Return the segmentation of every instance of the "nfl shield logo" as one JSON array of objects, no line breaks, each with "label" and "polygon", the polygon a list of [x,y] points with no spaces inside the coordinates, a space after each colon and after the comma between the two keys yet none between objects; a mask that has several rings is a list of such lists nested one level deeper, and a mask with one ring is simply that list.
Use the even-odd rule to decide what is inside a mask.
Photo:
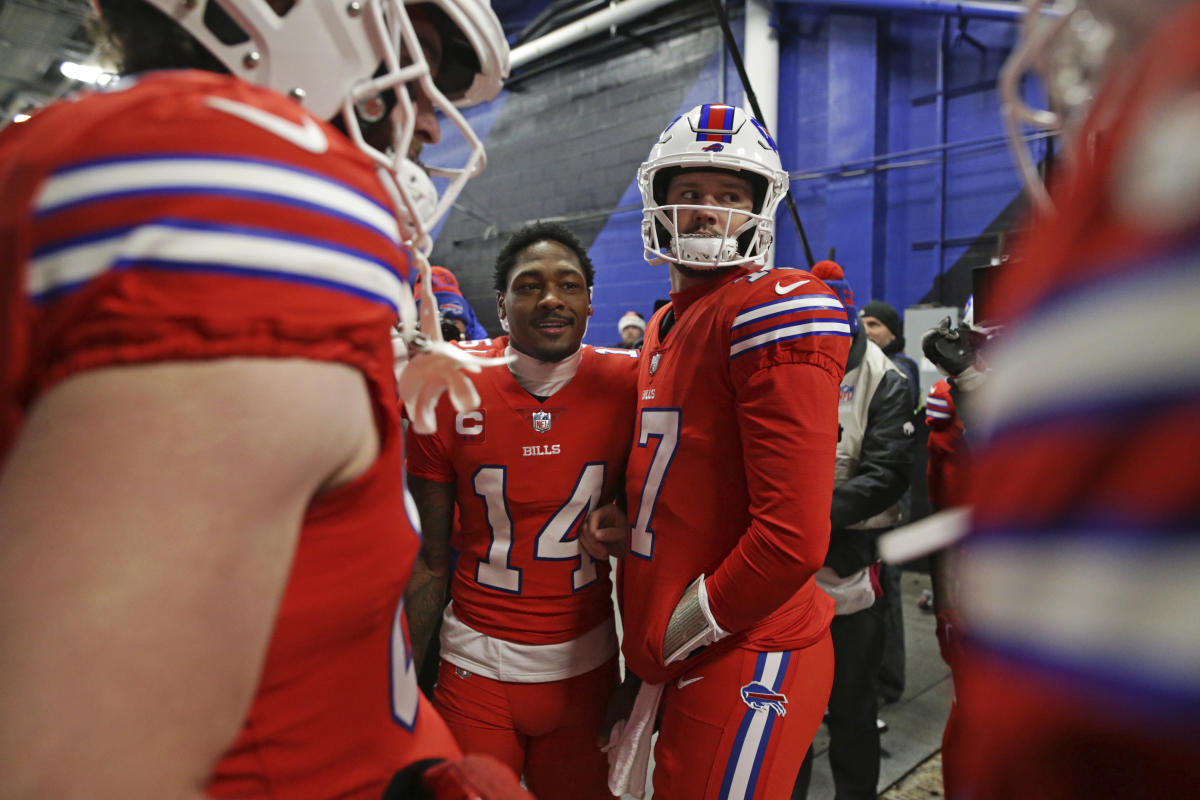
[{"label": "nfl shield logo", "polygon": [[551,426],[551,416],[550,412],[544,411],[535,411],[532,416],[532,424],[535,431],[539,433],[544,433],[550,430]]},{"label": "nfl shield logo", "polygon": [[661,353],[656,352],[650,359],[649,370],[649,374],[652,375],[657,371],[661,357]]}]

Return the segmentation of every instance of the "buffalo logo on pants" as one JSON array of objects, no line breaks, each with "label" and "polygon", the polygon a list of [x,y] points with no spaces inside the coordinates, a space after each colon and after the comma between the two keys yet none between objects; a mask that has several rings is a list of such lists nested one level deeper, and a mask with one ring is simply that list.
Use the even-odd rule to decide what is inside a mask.
[{"label": "buffalo logo on pants", "polygon": [[774,712],[779,716],[787,715],[785,705],[788,701],[786,695],[773,691],[767,686],[759,682],[752,682],[741,687],[741,696],[746,705],[755,711]]}]

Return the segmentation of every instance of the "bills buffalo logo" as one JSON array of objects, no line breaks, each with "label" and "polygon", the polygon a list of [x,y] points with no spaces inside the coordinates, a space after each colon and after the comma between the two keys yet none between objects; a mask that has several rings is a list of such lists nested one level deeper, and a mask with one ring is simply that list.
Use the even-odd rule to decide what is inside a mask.
[{"label": "bills buffalo logo", "polygon": [[721,143],[715,143],[709,145],[702,148],[701,147],[702,151],[711,152],[719,152],[723,151],[724,147]]},{"label": "bills buffalo logo", "polygon": [[551,427],[551,416],[550,412],[544,411],[537,411],[532,413],[532,425],[534,430],[539,433],[544,433],[549,431]]},{"label": "bills buffalo logo", "polygon": [[756,681],[743,686],[740,691],[743,700],[747,706],[756,711],[773,712],[779,716],[786,715],[786,705],[789,699],[783,694],[772,691],[769,687],[762,683]]}]

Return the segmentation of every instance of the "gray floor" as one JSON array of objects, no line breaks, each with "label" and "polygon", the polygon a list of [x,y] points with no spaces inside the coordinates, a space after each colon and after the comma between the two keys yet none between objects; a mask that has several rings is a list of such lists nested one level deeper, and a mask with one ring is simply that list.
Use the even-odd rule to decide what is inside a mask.
[{"label": "gray floor", "polygon": [[[917,608],[917,599],[923,589],[929,586],[928,576],[905,571],[901,579],[906,651],[906,689],[900,701],[881,708],[880,716],[888,723],[889,729],[882,737],[882,751],[880,792],[891,786],[940,749],[942,732],[949,709],[952,691],[948,667],[941,661],[935,637],[933,614]],[[823,725],[814,740],[816,758],[808,800],[834,800],[834,791],[827,757],[828,735]],[[653,797],[652,789],[647,787],[645,798]]]},{"label": "gray floor", "polygon": [[[906,685],[904,694],[899,701],[881,708],[880,717],[888,723],[889,729],[881,738],[882,754],[879,792],[885,790],[940,749],[943,729],[949,710],[952,692],[949,669],[940,658],[934,631],[934,614],[918,609],[917,599],[923,589],[929,586],[928,576],[905,571],[901,579],[906,651]],[[834,791],[827,757],[828,735],[823,725],[813,742],[817,756],[808,800],[834,800]]]}]

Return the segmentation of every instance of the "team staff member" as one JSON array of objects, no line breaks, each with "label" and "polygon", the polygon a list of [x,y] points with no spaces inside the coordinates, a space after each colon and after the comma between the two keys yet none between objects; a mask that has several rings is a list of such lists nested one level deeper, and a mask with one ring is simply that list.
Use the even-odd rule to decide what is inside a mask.
[{"label": "team staff member", "polygon": [[839,390],[851,333],[840,301],[806,270],[760,270],[773,238],[773,215],[788,186],[774,142],[760,123],[732,106],[698,106],[666,128],[638,173],[645,211],[644,242],[647,261],[669,264],[672,301],[649,320],[639,369],[637,421],[627,477],[628,520],[613,506],[594,511],[588,525],[593,547],[614,536],[628,542],[620,579],[626,664],[646,681],[616,743],[610,789],[640,791],[637,780],[660,699],[661,729],[655,750],[655,798],[787,797],[824,710],[832,677],[833,657],[828,628],[834,604],[812,581],[828,547]]},{"label": "team staff member", "polygon": [[[496,93],[508,51],[495,15],[477,1],[454,0],[414,13],[323,15],[316,4],[230,0],[184,7],[172,1],[101,0],[99,6],[133,76],[112,89],[54,105],[0,134],[4,205],[0,213],[0,403],[0,527],[4,532],[0,561],[0,763],[6,766],[0,797],[219,797],[378,798],[395,770],[410,761],[459,755],[442,721],[418,698],[398,605],[418,543],[396,492],[403,456],[389,330],[410,299],[412,251],[403,241],[426,226],[382,162],[414,171],[403,130],[416,130],[415,148],[440,138],[434,103],[458,115],[434,80],[456,73],[484,97]],[[376,75],[390,97],[357,97],[377,109],[395,106],[372,127],[351,111],[355,88]],[[323,121],[334,119],[392,147],[392,160]],[[406,43],[409,84],[379,64],[400,65],[397,36]],[[455,782],[455,767],[430,769],[426,789]]]},{"label": "team staff member", "polygon": [[914,410],[920,405],[920,386],[919,371],[915,362],[904,353],[905,342],[899,315],[895,308],[882,300],[872,300],[864,306],[860,312],[861,323],[867,335],[903,373],[908,378],[911,403]]},{"label": "team staff member", "polygon": [[423,543],[405,605],[419,657],[442,610],[450,568],[450,537],[455,505],[460,509],[462,538],[441,633],[441,665],[434,701],[466,753],[490,753],[512,767],[541,800],[606,799],[606,759],[594,741],[610,693],[617,683],[617,645],[607,559],[597,560],[579,547],[577,532],[589,510],[611,502],[622,487],[632,432],[637,352],[580,346],[592,309],[593,265],[575,236],[561,225],[537,224],[517,232],[500,251],[494,273],[499,316],[510,334],[479,346],[481,356],[512,355],[510,366],[471,376],[482,401],[479,410],[457,414],[447,398],[438,406],[436,435],[409,435],[409,485],[422,518]]},{"label": "team staff member", "polygon": [[[856,322],[853,293],[839,264],[822,260],[811,270],[834,290],[845,305],[854,334],[841,387],[838,414],[840,430],[836,457],[829,552],[816,576],[817,584],[838,603],[830,628],[835,652],[835,670],[827,720],[830,735],[829,758],[837,797],[843,800],[875,800],[881,757],[875,678],[882,662],[885,638],[884,615],[888,602],[878,591],[877,538],[900,520],[900,500],[908,487],[915,447],[908,380]],[[792,796],[801,799],[807,795],[813,755],[810,748]]]}]

